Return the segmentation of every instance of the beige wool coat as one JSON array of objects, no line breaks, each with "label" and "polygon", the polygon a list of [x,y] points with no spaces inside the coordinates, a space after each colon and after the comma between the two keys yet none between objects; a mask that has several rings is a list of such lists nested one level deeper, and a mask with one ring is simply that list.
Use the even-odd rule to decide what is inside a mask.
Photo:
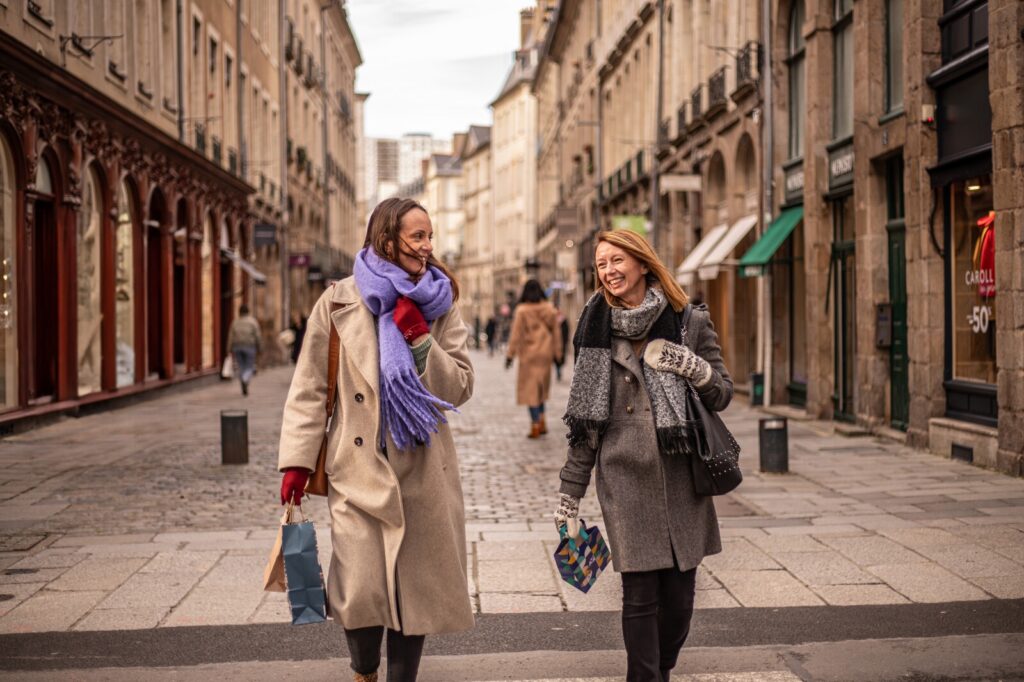
[{"label": "beige wool coat", "polygon": [[[278,466],[314,468],[324,430],[329,324],[337,328],[341,342],[338,378],[338,403],[329,437],[326,469],[329,476],[328,503],[331,515],[332,556],[326,584],[330,615],[347,629],[382,625],[412,635],[463,631],[474,625],[467,583],[464,503],[454,442],[448,424],[442,424],[429,445],[402,453],[389,438],[386,452],[380,447],[379,356],[375,320],[350,277],[337,283],[319,299],[309,317],[304,343],[285,405]],[[474,373],[467,354],[467,331],[455,305],[431,325],[432,342],[421,379],[428,392],[456,406],[464,404],[472,394]]]},{"label": "beige wool coat", "polygon": [[555,307],[550,302],[543,301],[536,303],[521,303],[516,307],[507,350],[507,358],[518,358],[516,400],[519,405],[537,406],[547,401],[550,390],[552,364],[557,359],[561,359],[562,350],[561,331]]}]

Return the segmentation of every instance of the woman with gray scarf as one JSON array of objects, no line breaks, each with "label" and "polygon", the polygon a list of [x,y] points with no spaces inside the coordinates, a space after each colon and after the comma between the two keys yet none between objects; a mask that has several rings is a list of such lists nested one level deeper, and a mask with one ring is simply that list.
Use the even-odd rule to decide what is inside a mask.
[{"label": "woman with gray scarf", "polygon": [[622,574],[623,594],[622,626],[628,664],[628,682],[667,682],[689,631],[694,602],[696,569],[704,557],[722,551],[713,498],[695,495],[688,459],[683,455],[683,405],[688,382],[710,410],[723,411],[732,398],[733,388],[706,306],[694,306],[682,328],[688,298],[642,236],[623,230],[598,234],[595,261],[598,288],[581,315],[574,341],[577,357],[565,421],[570,430],[567,462],[561,471],[560,503],[555,514],[556,525],[576,524],[579,502],[586,492],[595,465],[598,501],[601,506],[615,570]]}]

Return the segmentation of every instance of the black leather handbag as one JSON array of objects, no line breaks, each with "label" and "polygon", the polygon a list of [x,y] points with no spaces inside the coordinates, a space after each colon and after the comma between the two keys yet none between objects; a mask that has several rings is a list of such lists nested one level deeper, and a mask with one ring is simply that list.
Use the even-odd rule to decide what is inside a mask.
[{"label": "black leather handbag", "polygon": [[[686,411],[686,423],[690,426],[687,451],[690,458],[692,477],[696,494],[702,496],[716,496],[725,494],[735,489],[742,481],[742,474],[739,465],[740,446],[726,426],[718,413],[707,408],[691,383],[687,380]],[[686,327],[693,306],[688,305],[682,315],[683,342],[686,343]]]}]

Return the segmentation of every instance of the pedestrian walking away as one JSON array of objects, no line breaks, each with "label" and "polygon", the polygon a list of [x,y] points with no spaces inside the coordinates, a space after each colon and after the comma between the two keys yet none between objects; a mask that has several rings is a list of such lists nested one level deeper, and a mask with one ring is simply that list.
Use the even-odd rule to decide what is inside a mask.
[{"label": "pedestrian walking away", "polygon": [[329,428],[326,464],[332,547],[327,586],[330,617],[343,626],[356,681],[376,681],[386,630],[388,682],[415,681],[426,634],[463,631],[474,625],[467,580],[464,504],[455,445],[444,414],[470,399],[474,376],[467,349],[468,331],[458,312],[458,283],[433,254],[431,221],[425,209],[413,200],[394,198],[380,203],[371,215],[363,249],[357,255],[353,276],[338,282],[320,297],[309,317],[304,341],[284,410],[279,457],[282,502],[300,501],[310,473],[315,467],[322,438],[331,324],[343,340],[339,355],[337,411]]},{"label": "pedestrian walking away", "polygon": [[562,379],[562,370],[566,360],[566,354],[569,332],[569,326],[568,321],[564,313],[556,307],[557,315],[557,320],[560,333],[560,351],[555,360],[556,379],[560,382]]},{"label": "pedestrian walking away", "polygon": [[487,341],[488,352],[488,356],[492,357],[495,351],[497,344],[497,339],[496,335],[497,329],[497,324],[494,316],[492,315],[488,320],[485,326],[485,333]]},{"label": "pedestrian walking away", "polygon": [[557,320],[557,310],[547,301],[542,287],[536,279],[530,279],[525,284],[518,304],[515,309],[511,332],[506,353],[506,368],[510,368],[514,358],[518,357],[519,362],[517,375],[516,396],[517,404],[528,406],[531,423],[529,438],[537,438],[547,433],[545,414],[545,403],[549,397],[552,365],[561,361],[562,353],[561,329]]},{"label": "pedestrian walking away", "polygon": [[239,317],[233,321],[229,330],[228,345],[234,359],[243,395],[248,395],[250,383],[255,370],[257,356],[261,348],[261,334],[259,324],[255,318],[251,315],[248,306],[243,304],[239,309]]},{"label": "pedestrian walking away", "polygon": [[291,349],[291,359],[293,364],[297,363],[302,346],[306,329],[307,319],[305,316],[295,313],[292,317],[292,321],[290,327],[294,334]]},{"label": "pedestrian walking away", "polygon": [[689,383],[709,410],[722,411],[731,401],[733,389],[706,306],[692,308],[685,327],[681,323],[689,299],[643,237],[624,230],[598,233],[595,255],[597,290],[582,311],[573,340],[576,363],[564,420],[569,428],[569,451],[561,474],[559,504],[554,516],[557,528],[574,521],[596,465],[597,498],[603,514],[614,570],[621,573],[623,592],[622,623],[629,682],[667,682],[688,634],[693,610],[697,567],[705,556],[722,551],[713,498],[695,495],[689,460],[683,455],[685,427],[675,406],[683,405]]}]

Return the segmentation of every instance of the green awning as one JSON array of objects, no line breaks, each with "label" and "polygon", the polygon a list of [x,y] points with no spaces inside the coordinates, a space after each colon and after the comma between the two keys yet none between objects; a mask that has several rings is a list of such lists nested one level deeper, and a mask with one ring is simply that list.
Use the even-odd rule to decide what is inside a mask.
[{"label": "green awning", "polygon": [[764,274],[764,269],[774,255],[777,250],[785,241],[803,218],[804,210],[802,205],[785,209],[772,223],[760,238],[742,257],[739,262],[739,272],[742,277],[757,276]]}]

